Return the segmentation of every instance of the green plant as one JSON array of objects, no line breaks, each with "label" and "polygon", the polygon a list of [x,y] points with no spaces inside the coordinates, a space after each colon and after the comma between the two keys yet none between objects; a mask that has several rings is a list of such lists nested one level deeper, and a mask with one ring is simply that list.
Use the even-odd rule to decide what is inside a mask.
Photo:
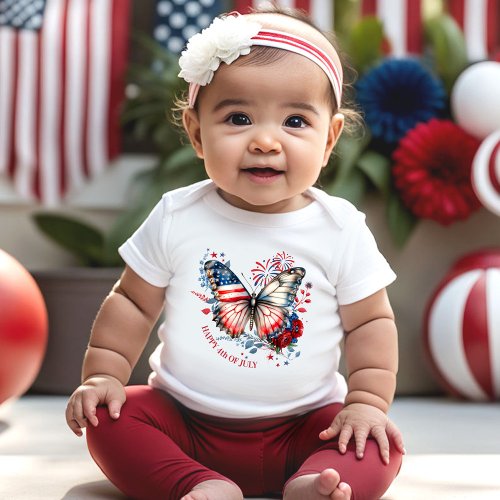
[{"label": "green plant", "polygon": [[82,265],[96,267],[119,266],[122,262],[116,249],[127,239],[146,217],[165,191],[201,180],[206,176],[201,162],[196,156],[191,146],[183,144],[177,126],[170,120],[168,115],[174,104],[177,96],[183,91],[183,81],[177,77],[179,70],[177,57],[169,53],[147,35],[138,34],[134,36],[134,41],[144,53],[144,63],[130,65],[127,78],[129,86],[134,91],[126,99],[122,115],[122,123],[130,125],[133,135],[138,139],[149,139],[157,157],[157,162],[149,168],[136,175],[131,181],[129,197],[126,208],[117,218],[107,232],[103,231],[81,220],[48,211],[34,213],[33,220],[38,229],[54,242],[73,254]]}]

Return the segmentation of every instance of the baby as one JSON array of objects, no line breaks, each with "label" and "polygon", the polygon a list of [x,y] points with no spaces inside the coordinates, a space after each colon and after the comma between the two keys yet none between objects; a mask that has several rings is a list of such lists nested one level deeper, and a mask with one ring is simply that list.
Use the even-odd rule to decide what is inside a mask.
[{"label": "baby", "polygon": [[[119,250],[127,266],[97,315],[83,365],[82,382],[70,398],[66,414],[68,425],[79,436],[85,427],[89,450],[104,474],[127,495],[137,499],[236,500],[248,496],[282,496],[287,499],[378,499],[398,474],[404,449],[401,434],[387,416],[395,392],[397,365],[397,330],[385,288],[396,278],[364,223],[364,215],[346,201],[313,188],[345,125],[342,105],[343,71],[338,52],[328,38],[298,13],[271,9],[243,16],[231,14],[216,19],[211,26],[191,39],[180,60],[180,76],[190,83],[188,100],[181,108],[183,125],[197,154],[203,160],[209,180],[165,194],[144,223]],[[160,344],[150,360],[152,370],[148,386],[125,386],[154,325],[164,308],[166,318],[159,330]],[[344,343],[347,380],[339,373],[340,344]]]}]

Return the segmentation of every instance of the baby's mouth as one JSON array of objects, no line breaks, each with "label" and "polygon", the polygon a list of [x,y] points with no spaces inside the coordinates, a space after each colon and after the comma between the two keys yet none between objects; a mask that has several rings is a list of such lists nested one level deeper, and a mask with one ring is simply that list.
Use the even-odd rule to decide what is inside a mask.
[{"label": "baby's mouth", "polygon": [[253,167],[244,169],[246,173],[247,172],[255,176],[264,178],[278,176],[276,175],[280,175],[284,172],[278,170],[271,167]]}]

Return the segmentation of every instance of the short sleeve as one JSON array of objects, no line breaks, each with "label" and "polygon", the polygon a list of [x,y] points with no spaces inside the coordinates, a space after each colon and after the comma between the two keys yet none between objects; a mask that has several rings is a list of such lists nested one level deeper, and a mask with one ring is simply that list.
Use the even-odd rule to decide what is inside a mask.
[{"label": "short sleeve", "polygon": [[350,304],[361,300],[386,287],[396,279],[395,274],[378,248],[374,237],[366,224],[364,214],[357,210],[344,229],[345,233],[338,263],[336,288],[338,301],[340,305]]},{"label": "short sleeve", "polygon": [[168,204],[165,195],[162,199],[155,207],[143,223],[135,232],[119,249],[119,253],[127,265],[143,279],[154,286],[163,287],[167,286],[171,277],[171,270],[168,262],[167,243],[167,236],[171,218],[168,213],[167,208]]}]

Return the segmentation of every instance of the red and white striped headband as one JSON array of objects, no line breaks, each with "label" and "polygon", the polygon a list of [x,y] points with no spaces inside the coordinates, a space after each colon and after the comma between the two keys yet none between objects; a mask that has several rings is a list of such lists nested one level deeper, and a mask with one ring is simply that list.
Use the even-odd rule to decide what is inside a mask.
[{"label": "red and white striped headband", "polygon": [[[342,92],[342,68],[323,50],[313,43],[299,36],[285,32],[271,29],[264,29],[258,24],[247,20],[242,16],[229,16],[222,18],[216,18],[210,26],[190,39],[186,50],[182,52],[179,62],[181,69],[179,76],[183,78],[189,83],[188,103],[190,108],[194,107],[200,86],[204,86],[210,83],[214,73],[222,61],[229,65],[240,56],[248,54],[251,46],[266,46],[286,50],[304,56],[319,66],[324,72],[330,81],[337,104],[340,107]],[[235,46],[230,48],[220,42],[220,40],[234,40]],[[222,32],[228,29],[233,37],[224,37]]]}]

